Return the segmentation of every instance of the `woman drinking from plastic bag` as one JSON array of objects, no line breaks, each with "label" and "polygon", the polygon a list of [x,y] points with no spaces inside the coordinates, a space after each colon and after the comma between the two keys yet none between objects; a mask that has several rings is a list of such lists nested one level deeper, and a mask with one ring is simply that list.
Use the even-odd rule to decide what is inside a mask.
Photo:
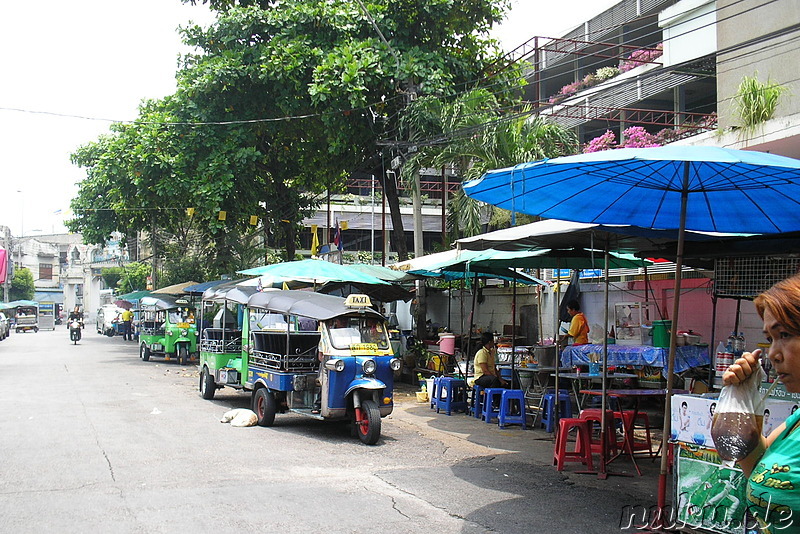
[{"label": "woman drinking from plastic bag", "polygon": [[[748,510],[758,519],[762,532],[800,533],[800,423],[800,411],[795,411],[788,419],[765,438],[760,433],[753,440],[745,439],[740,443],[748,443],[736,459],[748,479],[747,490]],[[800,393],[800,274],[777,283],[754,300],[757,311],[763,322],[763,330],[770,344],[767,356],[776,370],[778,378],[789,392]],[[763,353],[760,349],[752,352],[746,352],[730,366],[723,376],[723,382],[729,391],[753,389],[753,384],[763,372],[759,361]],[[737,441],[732,431],[726,438]],[[718,405],[716,413],[722,412]],[[717,433],[724,430],[717,427]]]}]

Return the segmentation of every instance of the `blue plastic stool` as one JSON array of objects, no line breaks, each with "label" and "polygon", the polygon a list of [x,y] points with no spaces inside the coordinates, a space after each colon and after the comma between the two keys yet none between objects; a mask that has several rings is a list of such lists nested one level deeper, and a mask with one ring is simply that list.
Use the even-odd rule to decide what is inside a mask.
[{"label": "blue plastic stool", "polygon": [[491,423],[493,418],[499,418],[499,409],[494,411],[493,404],[500,404],[502,399],[502,395],[505,389],[501,388],[486,388],[484,391],[484,398],[482,414],[483,420],[487,423]]},{"label": "blue plastic stool", "polygon": [[[545,427],[546,432],[552,433],[555,428],[555,408],[556,396],[554,390],[548,390],[543,398],[541,425]],[[560,417],[572,418],[572,407],[569,393],[565,390],[560,390],[558,395],[559,409],[559,413]]]},{"label": "blue plastic stool", "polygon": [[[503,390],[502,394],[498,420],[499,427],[504,428],[506,424],[520,424],[523,430],[526,428],[525,400],[523,390]],[[512,406],[516,403],[518,410],[517,414],[511,414]]]},{"label": "blue plastic stool", "polygon": [[436,412],[439,413],[441,409],[445,411],[448,416],[454,411],[468,411],[467,394],[466,384],[465,380],[448,377],[442,377],[439,382],[439,386],[437,390],[437,402]]},{"label": "blue plastic stool", "polygon": [[437,409],[438,405],[438,401],[440,386],[440,382],[441,377],[433,376],[433,386],[432,391],[428,392],[429,393],[430,407],[432,409]]},{"label": "blue plastic stool", "polygon": [[482,418],[483,406],[484,392],[485,388],[479,385],[475,384],[472,389],[472,401],[469,413],[475,418],[478,419]]}]

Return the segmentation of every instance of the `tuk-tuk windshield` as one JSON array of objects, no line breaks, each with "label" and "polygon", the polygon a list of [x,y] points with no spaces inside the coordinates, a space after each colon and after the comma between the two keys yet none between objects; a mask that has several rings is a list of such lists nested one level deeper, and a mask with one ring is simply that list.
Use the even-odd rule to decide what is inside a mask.
[{"label": "tuk-tuk windshield", "polygon": [[195,321],[193,310],[189,308],[180,308],[169,311],[169,320],[171,324],[188,323],[194,323]]},{"label": "tuk-tuk windshield", "polygon": [[389,349],[389,339],[383,322],[375,318],[347,317],[337,317],[326,322],[333,347],[337,349],[348,349],[354,344],[366,343],[375,344],[380,349]]}]

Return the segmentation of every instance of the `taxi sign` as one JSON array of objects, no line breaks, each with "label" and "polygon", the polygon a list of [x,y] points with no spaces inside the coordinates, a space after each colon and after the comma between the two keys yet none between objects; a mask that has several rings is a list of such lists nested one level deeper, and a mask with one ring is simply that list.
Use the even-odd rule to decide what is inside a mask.
[{"label": "taxi sign", "polygon": [[372,305],[371,301],[368,295],[362,294],[350,294],[346,299],[345,306],[347,307],[356,308],[371,307]]}]

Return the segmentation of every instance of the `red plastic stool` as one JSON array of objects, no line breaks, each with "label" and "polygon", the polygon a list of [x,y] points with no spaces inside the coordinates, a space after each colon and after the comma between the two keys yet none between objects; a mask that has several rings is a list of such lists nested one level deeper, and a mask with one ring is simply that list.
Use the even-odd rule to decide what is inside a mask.
[{"label": "red plastic stool", "polygon": [[[609,455],[614,455],[617,451],[617,444],[614,426],[614,412],[610,410],[606,410],[606,421],[605,425],[606,437],[606,442]],[[601,417],[602,411],[599,409],[583,409],[580,414],[580,418],[591,422],[590,427],[591,432],[594,423],[601,424]],[[591,449],[593,453],[602,454],[602,438],[594,438],[594,433],[590,432]]]},{"label": "red plastic stool", "polygon": [[[646,412],[636,412],[636,421],[631,421],[634,414],[634,410],[624,410],[621,412],[614,412],[614,417],[622,420],[626,434],[624,439],[628,441],[629,450],[632,454],[638,451],[646,452],[649,457],[653,457],[654,453],[651,439],[649,417]],[[633,432],[628,437],[627,432],[628,428],[635,430],[637,421],[642,422],[645,430],[645,436],[644,441],[637,441]],[[625,442],[618,442],[617,446],[624,450]]]},{"label": "red plastic stool", "polygon": [[[591,448],[591,424],[588,420],[577,418],[563,418],[559,420],[559,425],[555,443],[553,464],[557,466],[557,471],[562,471],[566,461],[577,461],[585,464],[590,471],[594,471]],[[569,432],[574,428],[577,432],[574,450],[568,452],[567,447]]]}]

